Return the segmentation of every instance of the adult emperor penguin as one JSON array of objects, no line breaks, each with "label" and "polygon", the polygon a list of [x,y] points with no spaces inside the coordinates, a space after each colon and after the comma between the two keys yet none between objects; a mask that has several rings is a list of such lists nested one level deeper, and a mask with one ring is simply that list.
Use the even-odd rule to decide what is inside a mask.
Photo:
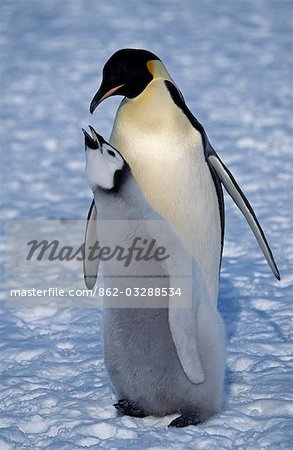
[{"label": "adult emperor penguin", "polygon": [[138,49],[122,49],[113,54],[104,66],[101,86],[91,102],[90,109],[91,114],[103,100],[114,95],[121,95],[125,97],[122,101],[117,112],[110,140],[111,144],[119,149],[129,164],[145,196],[152,206],[169,221],[188,246],[199,263],[205,276],[210,294],[215,305],[217,302],[220,270],[224,232],[224,203],[221,182],[244,215],[257,239],[267,261],[275,276],[280,279],[279,272],[261,227],[249,203],[230,172],[217,155],[210,143],[203,127],[192,114],[188,108],[181,93],[159,58],[149,51]]},{"label": "adult emperor penguin", "polygon": [[[91,128],[91,137],[84,129],[86,157],[86,175],[97,205],[97,222],[99,242],[102,246],[112,240],[116,221],[118,223],[117,230],[125,248],[130,248],[133,237],[138,235],[148,239],[163,237],[169,251],[179,257],[178,267],[181,267],[181,257],[192,260],[192,285],[190,303],[181,308],[184,294],[176,300],[169,290],[172,285],[172,275],[177,259],[158,261],[152,260],[144,265],[141,261],[130,270],[135,270],[135,278],[142,283],[148,280],[146,273],[150,269],[161,276],[156,281],[160,283],[160,295],[156,296],[153,307],[144,307],[148,304],[145,296],[139,295],[127,300],[134,301],[131,306],[121,307],[120,298],[113,305],[111,297],[105,296],[105,308],[103,312],[103,335],[105,364],[119,401],[114,405],[120,413],[138,417],[149,415],[162,416],[175,413],[182,414],[169,424],[173,427],[182,427],[203,422],[220,410],[224,371],[224,354],[225,340],[221,318],[210,297],[200,268],[168,222],[150,207],[122,155]],[[118,264],[112,259],[104,263],[103,272],[106,287],[113,290],[117,282],[114,274]],[[120,234],[122,219],[130,223],[128,228]],[[130,277],[126,271],[126,286]]]}]

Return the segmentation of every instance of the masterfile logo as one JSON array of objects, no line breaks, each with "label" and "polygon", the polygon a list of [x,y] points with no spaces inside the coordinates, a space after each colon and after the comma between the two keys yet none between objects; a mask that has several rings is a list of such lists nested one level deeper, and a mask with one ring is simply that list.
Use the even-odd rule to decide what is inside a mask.
[{"label": "masterfile logo", "polygon": [[[178,298],[178,306],[184,307],[191,304],[192,294],[192,256],[176,239],[167,238],[160,220],[148,221],[147,226],[145,221],[97,221],[97,239],[86,252],[84,246],[85,220],[54,220],[24,221],[8,220],[6,224],[5,259],[6,305],[10,307],[30,307],[43,305],[53,307],[101,307],[101,299],[107,299],[107,307],[168,307],[168,299],[173,295],[173,301]],[[99,271],[95,290],[91,291],[86,289],[83,276],[83,261],[86,256],[89,261],[99,261]]]},{"label": "masterfile logo", "polygon": [[[157,245],[156,239],[151,239],[151,240],[140,237],[134,237],[129,247],[126,248],[116,244],[114,248],[101,246],[99,241],[96,241],[89,249],[88,261],[93,261],[97,260],[102,261],[108,261],[116,259],[122,263],[124,267],[128,267],[133,259],[137,261],[163,261],[171,257],[167,253],[165,247]],[[62,246],[59,240],[54,239],[53,241],[43,240],[40,242],[33,240],[27,243],[30,249],[26,259],[30,262],[35,253],[37,256],[37,260],[40,261],[46,258],[50,261],[60,260],[61,261],[70,261],[74,259],[78,261],[83,261],[85,258],[85,251],[84,244],[82,244],[76,248],[72,246]]]}]

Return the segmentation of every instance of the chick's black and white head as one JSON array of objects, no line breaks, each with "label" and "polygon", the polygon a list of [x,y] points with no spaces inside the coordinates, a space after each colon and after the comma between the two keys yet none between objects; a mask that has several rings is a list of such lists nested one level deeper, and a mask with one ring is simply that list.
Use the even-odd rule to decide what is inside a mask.
[{"label": "chick's black and white head", "polygon": [[100,135],[90,126],[91,136],[83,128],[85,146],[86,160],[86,177],[89,185],[92,191],[95,192],[99,189],[109,192],[114,192],[118,191],[124,180],[124,179],[128,172],[129,168],[126,162],[120,153],[113,147]]},{"label": "chick's black and white head", "polygon": [[137,97],[146,87],[152,80],[154,76],[154,72],[152,68],[152,62],[160,60],[155,54],[149,51],[141,49],[121,49],[114,53],[106,63],[103,70],[103,76],[101,86],[91,102],[90,111],[92,114],[100,102],[109,97],[115,95],[121,95],[131,99]]}]

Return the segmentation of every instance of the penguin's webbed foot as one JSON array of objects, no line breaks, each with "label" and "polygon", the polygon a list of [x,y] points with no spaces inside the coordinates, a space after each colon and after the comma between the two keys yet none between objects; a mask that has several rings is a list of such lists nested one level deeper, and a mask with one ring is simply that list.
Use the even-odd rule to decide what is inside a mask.
[{"label": "penguin's webbed foot", "polygon": [[129,416],[138,417],[145,417],[146,415],[143,410],[140,409],[136,404],[124,399],[123,399],[112,405],[121,413]]},{"label": "penguin's webbed foot", "polygon": [[183,414],[172,421],[168,426],[169,427],[185,427],[191,425],[197,425],[203,422],[201,420],[198,415],[199,414],[193,413],[185,413],[187,414]]}]

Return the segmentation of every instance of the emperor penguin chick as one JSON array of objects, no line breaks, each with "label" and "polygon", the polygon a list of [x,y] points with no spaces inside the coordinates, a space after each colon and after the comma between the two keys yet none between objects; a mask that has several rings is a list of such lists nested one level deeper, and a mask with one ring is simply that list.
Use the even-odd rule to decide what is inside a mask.
[{"label": "emperor penguin chick", "polygon": [[211,145],[204,129],[188,108],[181,93],[160,59],[154,53],[141,49],[121,49],[113,54],[104,66],[102,83],[91,103],[90,108],[91,114],[103,100],[114,95],[124,96],[117,112],[111,136],[110,143],[120,151],[127,161],[146,198],[154,209],[167,219],[187,245],[202,269],[213,302],[217,305],[219,279],[224,233],[224,205],[222,189],[222,183],[244,215],[257,239],[267,261],[276,277],[280,278],[272,253],[252,208],[230,172],[220,159]]},{"label": "emperor penguin chick", "polygon": [[[84,129],[86,157],[86,176],[93,193],[96,206],[96,221],[99,244],[103,246],[111,241],[116,220],[120,224],[121,220],[130,221],[130,227],[126,233],[120,232],[124,248],[130,248],[134,237],[140,235],[150,241],[155,237],[160,241],[163,235],[167,250],[171,248],[179,257],[178,261],[167,258],[146,263],[138,261],[134,269],[134,277],[141,284],[149,281],[149,272],[158,274],[159,295],[151,306],[142,294],[142,290],[137,291],[133,288],[133,298],[123,307],[105,296],[103,314],[103,333],[105,365],[119,402],[114,405],[120,413],[137,417],[143,417],[147,415],[162,416],[177,413],[181,415],[173,420],[169,426],[180,427],[201,423],[220,411],[224,375],[225,341],[223,325],[220,316],[209,295],[204,277],[200,268],[185,245],[173,230],[169,223],[148,204],[127,163],[118,151],[108,143],[91,127],[91,137]],[[177,281],[176,274],[185,259],[191,262],[191,290],[176,299],[173,293]],[[115,289],[117,281],[113,275],[118,266],[112,259],[103,263],[103,271],[105,287]],[[190,303],[182,304],[182,302],[190,299]]]}]

